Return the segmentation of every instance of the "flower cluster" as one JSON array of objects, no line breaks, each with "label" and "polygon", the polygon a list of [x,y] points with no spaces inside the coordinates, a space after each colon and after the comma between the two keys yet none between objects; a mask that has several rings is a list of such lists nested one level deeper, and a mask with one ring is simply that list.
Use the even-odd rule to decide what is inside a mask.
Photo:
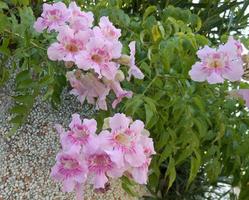
[{"label": "flower cluster", "polygon": [[219,83],[223,83],[225,78],[231,81],[238,81],[241,79],[244,72],[243,68],[242,53],[242,45],[237,41],[230,37],[227,43],[223,45],[220,45],[218,49],[214,49],[206,46],[202,49],[200,49],[197,53],[198,58],[200,58],[201,62],[197,62],[193,65],[191,70],[189,72],[191,79],[195,81],[202,82],[206,80],[211,84]]},{"label": "flower cluster", "polygon": [[93,185],[94,189],[101,188],[105,188],[109,178],[118,178],[123,176],[127,176],[140,184],[146,184],[148,176],[148,168],[151,160],[151,156],[155,154],[153,142],[151,138],[149,138],[149,132],[144,128],[144,124],[141,120],[132,121],[132,119],[123,114],[117,113],[112,117],[106,118],[103,126],[103,130],[97,135],[96,133],[97,127],[97,122],[93,119],[81,119],[79,114],[73,114],[71,123],[69,125],[69,130],[64,130],[62,126],[58,124],[56,125],[56,129],[60,136],[60,141],[63,149],[58,154],[56,158],[56,163],[52,170],[51,175],[53,179],[63,183],[63,191],[70,192],[75,190],[77,198],[81,199],[83,194],[84,186],[87,182]]},{"label": "flower cluster", "polygon": [[47,29],[49,33],[52,30],[58,33],[56,42],[55,42],[48,48],[47,53],[50,60],[57,61],[64,61],[66,65],[70,67],[76,64],[77,70],[71,71],[67,73],[67,77],[73,89],[71,93],[77,96],[77,97],[82,104],[86,99],[88,103],[96,105],[97,109],[107,110],[106,97],[112,90],[116,97],[112,104],[113,109],[124,97],[131,98],[133,92],[124,90],[121,86],[121,82],[126,78],[120,68],[120,64],[128,66],[128,73],[127,80],[130,80],[131,76],[142,80],[144,76],[140,69],[135,64],[135,43],[134,41],[129,44],[130,52],[130,56],[126,55],[122,55],[122,48],[123,46],[119,39],[121,35],[121,30],[116,28],[110,21],[108,17],[104,16],[100,18],[98,25],[93,26],[94,17],[92,12],[84,12],[77,6],[75,2],[71,2],[67,8],[65,4],[59,2],[50,5],[45,3],[43,6],[43,12],[34,25],[36,31],[41,32]]}]

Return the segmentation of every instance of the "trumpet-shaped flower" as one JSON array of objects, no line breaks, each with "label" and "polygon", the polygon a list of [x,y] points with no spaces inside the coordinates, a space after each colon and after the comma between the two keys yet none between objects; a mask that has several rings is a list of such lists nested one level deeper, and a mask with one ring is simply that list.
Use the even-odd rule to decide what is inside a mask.
[{"label": "trumpet-shaped flower", "polygon": [[103,144],[108,147],[112,147],[113,151],[118,153],[122,153],[123,155],[123,159],[119,161],[119,165],[121,166],[127,163],[129,165],[133,167],[137,167],[141,166],[141,163],[144,163],[146,159],[146,155],[144,153],[143,146],[138,142],[142,132],[144,128],[144,125],[142,121],[138,120],[132,123],[131,122],[130,118],[127,117],[123,114],[118,113],[116,114],[110,118],[109,123],[110,129],[111,127],[111,133],[107,130],[105,130],[100,133],[100,137],[104,138],[103,140],[107,143]]},{"label": "trumpet-shaped flower", "polygon": [[93,28],[96,37],[98,37],[111,41],[111,42],[116,41],[118,40],[121,35],[121,30],[116,28],[109,20],[109,18],[105,16],[102,16],[100,19],[99,23],[99,27],[94,27],[94,30]]},{"label": "trumpet-shaped flower", "polygon": [[239,46],[240,42],[230,39],[225,45],[221,45],[217,50],[211,48],[207,46],[197,52],[197,56],[201,59],[201,62],[197,62],[193,65],[191,70],[189,72],[191,79],[195,81],[202,82],[206,80],[211,84],[219,83],[223,83],[225,78],[231,81],[239,81],[243,74],[243,63],[240,55],[241,51]]},{"label": "trumpet-shaped flower", "polygon": [[94,19],[93,14],[92,12],[87,12],[81,11],[80,7],[77,6],[75,2],[71,2],[69,5],[69,9],[71,12],[71,16],[69,20],[69,24],[71,28],[77,31],[82,30],[86,30],[91,27],[92,27]]},{"label": "trumpet-shaped flower", "polygon": [[58,133],[60,134],[61,142],[63,149],[64,150],[68,150],[68,151],[72,150],[79,153],[82,148],[83,147],[91,145],[91,143],[96,135],[95,133],[97,129],[97,124],[96,120],[92,119],[83,119],[83,122],[80,118],[80,114],[73,114],[71,123],[69,125],[70,130],[66,132],[58,125],[56,127]]},{"label": "trumpet-shaped flower", "polygon": [[112,89],[116,96],[116,99],[113,101],[112,106],[114,109],[122,100],[122,99],[126,97],[127,98],[131,98],[133,94],[131,91],[127,91],[122,88],[120,82],[116,80],[106,80],[105,82],[110,89]]},{"label": "trumpet-shaped flower", "polygon": [[45,29],[46,29],[47,27],[48,31],[54,30],[58,31],[59,27],[65,25],[66,21],[70,18],[71,14],[70,10],[68,10],[65,4],[61,2],[57,2],[59,3],[50,4],[43,4],[43,11],[41,15],[34,24],[34,27],[37,32],[41,32]]},{"label": "trumpet-shaped flower", "polygon": [[75,58],[84,48],[86,44],[91,36],[91,30],[81,31],[76,32],[72,29],[67,26],[64,26],[59,29],[59,33],[57,37],[58,42],[53,43],[48,49],[47,53],[50,60],[55,60],[71,61],[75,62]]},{"label": "trumpet-shaped flower", "polygon": [[130,60],[129,65],[128,78],[127,78],[129,81],[132,75],[136,78],[139,79],[143,79],[144,77],[144,75],[140,69],[136,66],[135,61],[135,41],[133,41],[129,44],[130,52]]},{"label": "trumpet-shaped flower", "polygon": [[93,106],[96,102],[96,109],[100,109],[107,110],[106,97],[109,93],[110,89],[103,84],[100,80],[91,73],[83,74],[80,73],[79,77],[76,77],[75,72],[68,72],[67,74],[67,78],[69,81],[73,89],[72,89],[70,93],[76,96],[81,103],[84,103],[85,99],[86,99],[89,104],[93,104]]},{"label": "trumpet-shaped flower", "polygon": [[54,167],[52,168],[51,175],[52,178],[57,181],[62,182],[63,186],[63,191],[66,192],[70,192],[74,190],[76,190],[76,194],[77,193],[81,194],[83,192],[81,190],[87,178],[88,169],[86,163],[82,158],[82,155],[79,154],[74,152],[59,152],[56,158],[56,163]]},{"label": "trumpet-shaped flower", "polygon": [[111,61],[115,56],[113,53],[112,47],[109,42],[104,41],[99,38],[94,37],[94,38],[89,39],[91,40],[86,44],[86,49],[76,56],[76,65],[81,69],[86,70],[93,69],[99,76],[99,78],[103,78],[101,77],[103,76],[110,80],[114,79],[117,72],[118,68],[117,64]]},{"label": "trumpet-shaped flower", "polygon": [[86,154],[86,159],[88,164],[89,176],[91,181],[94,186],[94,188],[104,188],[106,183],[108,182],[108,180],[107,176],[109,176],[113,178],[116,178],[121,177],[124,171],[124,168],[120,167],[118,167],[118,163],[119,157],[123,156],[118,153],[106,150],[102,144],[101,138],[99,137],[95,139],[94,145],[93,145],[86,149],[85,156]]}]

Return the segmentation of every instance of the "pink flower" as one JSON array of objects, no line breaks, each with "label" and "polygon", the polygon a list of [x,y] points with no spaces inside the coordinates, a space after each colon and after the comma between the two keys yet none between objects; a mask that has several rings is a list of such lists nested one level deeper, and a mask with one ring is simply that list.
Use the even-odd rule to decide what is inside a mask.
[{"label": "pink flower", "polygon": [[71,2],[69,5],[69,10],[70,10],[72,14],[69,20],[68,19],[71,28],[77,31],[82,30],[86,30],[91,27],[92,27],[94,19],[93,13],[91,12],[87,12],[81,11],[80,7],[77,6],[75,2]]},{"label": "pink flower", "polygon": [[124,169],[125,168],[119,167],[118,166],[119,157],[123,156],[118,153],[106,150],[102,144],[101,138],[99,137],[95,139],[94,145],[92,145],[88,148],[87,148],[85,153],[87,162],[88,164],[89,176],[91,181],[94,185],[94,188],[104,188],[106,183],[108,182],[108,176],[115,178],[121,177],[123,175]]},{"label": "pink flower", "polygon": [[130,52],[130,63],[129,67],[130,67],[128,72],[128,76],[127,80],[129,81],[132,75],[136,78],[139,79],[143,79],[144,77],[144,75],[138,67],[136,66],[135,61],[135,41],[133,41],[129,44]]},{"label": "pink flower", "polygon": [[144,153],[143,146],[138,142],[144,127],[143,121],[137,120],[132,123],[131,124],[131,119],[127,117],[123,114],[117,113],[112,117],[110,118],[109,123],[111,129],[111,133],[107,130],[102,131],[99,136],[105,141],[104,147],[105,146],[110,147],[113,151],[120,154],[121,152],[123,155],[123,159],[119,161],[119,166],[126,165],[132,166],[133,167],[137,167],[141,166],[141,164],[145,162],[146,158],[146,156]]},{"label": "pink flower", "polygon": [[93,28],[96,37],[103,37],[103,38],[108,40],[112,42],[115,41],[117,41],[121,35],[121,30],[116,28],[109,20],[109,18],[105,16],[103,16],[100,18],[99,27],[94,27],[94,30]]},{"label": "pink flower", "polygon": [[59,33],[57,37],[58,42],[53,43],[48,49],[47,53],[49,58],[50,59],[55,61],[56,60],[71,61],[75,62],[75,57],[83,50],[91,35],[91,31],[90,30],[84,31],[80,31],[76,32],[72,29],[67,26],[64,26],[59,29]]},{"label": "pink flower", "polygon": [[116,96],[116,99],[113,101],[112,106],[114,108],[121,102],[123,98],[128,97],[126,98],[131,98],[133,94],[131,91],[127,91],[122,88],[119,81],[113,80],[109,81],[108,79],[106,82],[105,80],[106,85],[111,89],[112,89]]},{"label": "pink flower", "polygon": [[88,171],[87,166],[83,159],[82,160],[82,155],[78,154],[74,152],[59,152],[56,158],[56,163],[54,167],[52,168],[51,175],[52,178],[57,181],[62,182],[63,186],[63,191],[66,192],[70,192],[74,190],[76,190],[77,195],[78,199],[80,199],[80,195],[78,194],[82,194],[84,184],[87,178],[87,173]]},{"label": "pink flower", "polygon": [[86,99],[89,104],[91,104],[95,105],[96,102],[96,109],[98,109],[107,110],[106,97],[109,93],[109,88],[105,86],[102,82],[91,73],[84,74],[80,74],[80,77],[76,77],[74,72],[68,72],[67,74],[67,78],[73,88],[70,93],[78,97],[78,100],[82,103],[84,103],[85,99]]},{"label": "pink flower", "polygon": [[70,151],[80,152],[81,149],[86,147],[86,149],[88,145],[91,145],[91,143],[96,135],[95,133],[97,129],[97,124],[96,120],[92,119],[85,119],[82,121],[79,114],[73,114],[71,123],[69,125],[70,130],[66,132],[59,126],[61,125],[56,125],[57,132],[60,134],[61,142],[64,151],[65,150]]},{"label": "pink flower", "polygon": [[66,22],[69,18],[71,14],[71,13],[67,8],[65,4],[61,2],[50,4],[43,3],[43,11],[41,15],[34,24],[34,27],[37,32],[41,32],[45,29],[48,28],[48,31],[55,30],[57,31],[60,26],[65,25]]},{"label": "pink flower", "polygon": [[[191,79],[195,81],[202,82],[206,80],[211,84],[219,83],[223,83],[225,78],[231,81],[239,81],[243,74],[243,63],[241,57],[242,56],[238,56],[239,49],[231,39],[226,44],[221,46],[216,50],[206,46],[202,49],[197,52],[198,57],[201,59],[201,62],[197,62],[193,65],[191,70],[189,72]],[[230,50],[231,46],[233,46],[233,50]]]},{"label": "pink flower", "polygon": [[86,49],[79,54],[76,58],[76,64],[80,69],[87,70],[92,69],[98,74],[100,79],[103,76],[110,80],[114,79],[117,72],[118,68],[117,64],[111,61],[115,56],[113,54],[112,47],[109,42],[104,41],[99,38],[94,37],[94,38],[89,39],[91,40],[86,44]]},{"label": "pink flower", "polygon": [[240,97],[241,96],[244,100],[245,102],[247,107],[249,107],[249,89],[238,89],[240,90],[236,91]]}]

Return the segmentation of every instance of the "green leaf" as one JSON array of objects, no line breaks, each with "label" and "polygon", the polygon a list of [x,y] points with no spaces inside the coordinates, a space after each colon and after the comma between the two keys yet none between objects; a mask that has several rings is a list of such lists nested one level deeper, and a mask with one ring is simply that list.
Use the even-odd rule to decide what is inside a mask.
[{"label": "green leaf", "polygon": [[0,52],[8,56],[10,55],[10,50],[8,48],[9,43],[10,39],[8,38],[3,38],[3,41],[1,46],[0,47]]},{"label": "green leaf", "polygon": [[9,28],[9,18],[7,16],[0,12],[0,32],[1,34],[4,30]]},{"label": "green leaf", "polygon": [[20,115],[27,113],[28,109],[25,105],[16,105],[10,109],[10,112],[13,113],[22,114]]},{"label": "green leaf", "polygon": [[152,15],[152,13],[157,11],[157,7],[155,6],[149,6],[145,11],[143,17],[143,22],[151,13]]},{"label": "green leaf", "polygon": [[189,186],[197,175],[198,171],[200,167],[201,161],[201,157],[197,150],[194,151],[195,156],[191,156],[191,165],[190,172],[187,184],[187,187],[186,188],[190,187]]},{"label": "green leaf", "polygon": [[168,167],[166,172],[165,177],[168,177],[169,181],[168,182],[167,190],[169,190],[174,182],[176,178],[175,162],[176,161],[172,158],[174,157],[170,157]]},{"label": "green leaf", "polygon": [[20,95],[16,96],[11,97],[16,101],[22,104],[28,105],[32,105],[34,101],[34,97],[31,95]]},{"label": "green leaf", "polygon": [[160,157],[158,163],[160,166],[162,162],[163,163],[165,161],[166,161],[167,158],[172,154],[173,150],[172,146],[170,145],[166,145],[164,148],[163,152],[160,154]]},{"label": "green leaf", "polygon": [[12,123],[15,124],[22,124],[24,121],[24,115],[17,115],[9,121]]},{"label": "green leaf", "polygon": [[9,9],[8,5],[4,2],[0,2],[0,9]]},{"label": "green leaf", "polygon": [[30,74],[29,70],[25,70],[17,74],[16,79],[16,83],[19,84],[25,80],[30,79]]},{"label": "green leaf", "polygon": [[122,176],[121,180],[122,182],[122,188],[130,195],[134,197],[137,197],[138,195],[133,189],[133,188],[135,185],[135,183],[125,176]]}]

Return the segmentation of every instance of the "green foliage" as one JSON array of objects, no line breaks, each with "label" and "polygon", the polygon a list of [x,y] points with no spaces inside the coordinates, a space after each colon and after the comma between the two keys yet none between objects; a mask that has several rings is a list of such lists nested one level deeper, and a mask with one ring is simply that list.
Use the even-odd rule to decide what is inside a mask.
[{"label": "green foliage", "polygon": [[[126,47],[130,41],[136,40],[136,63],[146,75],[144,80],[133,80],[124,84],[125,88],[130,89],[134,92],[134,96],[119,106],[117,111],[124,112],[134,119],[138,118],[144,121],[154,140],[157,153],[152,160],[148,188],[153,196],[146,199],[207,199],[206,193],[210,191],[210,187],[218,187],[217,182],[222,181],[228,182],[232,186],[239,186],[241,189],[240,200],[248,198],[249,167],[249,136],[248,132],[249,124],[248,110],[244,109],[243,101],[227,98],[227,88],[235,89],[240,88],[249,88],[249,83],[222,84],[212,85],[205,83],[197,83],[190,80],[188,73],[191,67],[197,60],[196,51],[205,45],[213,46],[222,41],[226,41],[227,36],[232,32],[237,34],[247,48],[249,45],[248,38],[241,35],[241,30],[248,25],[248,14],[244,13],[248,5],[248,1],[221,1],[201,0],[198,4],[190,0],[183,1],[179,0],[156,1],[152,0],[117,0],[83,1],[79,0],[78,3],[93,11],[97,18],[103,15],[108,15],[115,25],[122,29],[122,40],[126,45],[123,52],[127,51]],[[14,126],[11,135],[26,120],[37,96],[42,94],[44,100],[50,100],[55,108],[60,102],[60,93],[66,85],[65,75],[66,71],[62,63],[51,62],[47,58],[46,51],[47,45],[55,38],[45,34],[36,34],[32,27],[36,16],[41,12],[41,1],[24,0],[0,1],[0,52],[2,56],[0,68],[0,86],[4,84],[13,70],[18,72],[15,81],[17,95],[13,97],[15,104],[10,111],[13,115],[12,122]],[[121,182],[125,190],[135,196],[133,189],[134,183],[124,177]],[[97,112],[96,117],[99,122],[114,113],[113,109],[106,112]],[[8,57],[12,57],[16,67],[7,68]]]}]

